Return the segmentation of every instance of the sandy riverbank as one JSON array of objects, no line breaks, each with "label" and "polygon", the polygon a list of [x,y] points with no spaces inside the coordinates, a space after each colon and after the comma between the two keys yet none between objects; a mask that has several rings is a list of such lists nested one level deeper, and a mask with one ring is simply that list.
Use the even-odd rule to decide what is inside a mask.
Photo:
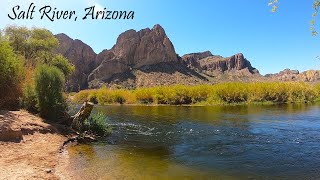
[{"label": "sandy riverbank", "polygon": [[[62,146],[67,137],[61,134],[57,129],[57,128],[47,123],[42,119],[25,111],[0,111],[0,138],[15,140],[17,142],[8,142],[0,141],[0,179],[54,179],[72,179],[72,175],[68,171],[68,164],[69,164],[67,152],[61,149]],[[10,136],[6,138],[6,132]]]}]

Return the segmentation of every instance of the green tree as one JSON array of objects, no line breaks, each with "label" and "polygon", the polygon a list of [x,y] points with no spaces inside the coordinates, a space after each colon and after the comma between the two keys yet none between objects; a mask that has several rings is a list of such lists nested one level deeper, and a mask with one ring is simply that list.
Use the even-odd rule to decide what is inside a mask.
[{"label": "green tree", "polygon": [[52,66],[54,66],[58,68],[62,71],[65,76],[66,77],[70,76],[74,71],[75,69],[74,65],[69,62],[68,59],[61,55],[60,54],[54,55],[51,54],[46,52],[42,52],[41,58],[42,59],[37,62],[40,64],[46,64]]},{"label": "green tree", "polygon": [[10,46],[9,43],[3,40],[0,40],[0,108],[7,107],[7,108],[16,107],[18,104],[18,99],[22,93],[21,88],[21,84],[23,77],[23,62],[14,54],[13,50]]},{"label": "green tree", "polygon": [[25,27],[12,26],[8,26],[4,31],[6,37],[16,53],[23,57],[26,61],[26,65],[30,67],[35,67],[39,64],[46,64],[58,67],[66,76],[68,76],[74,71],[74,67],[67,59],[61,55],[55,53],[55,51],[59,45],[59,41],[49,30],[45,29],[37,28],[29,29]]},{"label": "green tree", "polygon": [[35,67],[39,64],[43,64],[52,65],[58,67],[67,77],[74,71],[74,67],[66,58],[61,55],[54,53],[59,44],[58,40],[49,30],[37,28],[29,29],[25,27],[9,26],[4,30],[6,37],[16,53],[22,56],[26,61],[27,66]]},{"label": "green tree", "polygon": [[26,51],[27,41],[26,41],[30,36],[30,31],[25,27],[10,26],[6,27],[4,31],[9,41],[15,52],[20,54],[23,55],[24,55]]},{"label": "green tree", "polygon": [[63,94],[64,85],[65,81],[63,73],[56,67],[52,66],[45,65],[41,65],[36,69],[35,78],[35,88],[38,104],[40,115],[44,118],[51,120],[55,120],[60,119],[63,115],[67,108],[65,100]]},{"label": "green tree", "polygon": [[75,68],[74,65],[71,64],[64,56],[60,55],[57,55],[55,56],[48,61],[47,64],[52,65],[50,66],[54,66],[58,68],[63,72],[66,77],[68,77],[73,71],[74,73]]},{"label": "green tree", "polygon": [[57,48],[59,44],[58,40],[55,37],[49,30],[37,28],[29,29],[25,27],[10,26],[6,28],[5,29],[5,34],[8,38],[10,44],[18,54],[22,55],[27,61],[34,65],[36,65],[36,60],[43,58],[43,53],[47,53],[53,56],[55,48]]}]

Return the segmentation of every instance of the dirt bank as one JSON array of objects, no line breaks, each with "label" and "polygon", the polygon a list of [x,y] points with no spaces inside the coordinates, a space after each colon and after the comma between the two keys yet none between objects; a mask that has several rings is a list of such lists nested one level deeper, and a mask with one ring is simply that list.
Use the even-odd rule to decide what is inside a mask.
[{"label": "dirt bank", "polygon": [[61,150],[63,143],[67,138],[58,131],[56,127],[47,123],[42,119],[25,111],[0,111],[0,141],[0,167],[0,179],[67,179],[71,179],[71,175],[67,170],[68,162],[67,153]]}]

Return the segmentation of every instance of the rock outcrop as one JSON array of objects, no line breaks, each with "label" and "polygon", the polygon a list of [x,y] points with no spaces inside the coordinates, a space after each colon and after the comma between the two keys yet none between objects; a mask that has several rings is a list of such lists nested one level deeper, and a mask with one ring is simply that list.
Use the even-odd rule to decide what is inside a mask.
[{"label": "rock outcrop", "polygon": [[299,75],[299,71],[297,70],[283,69],[285,70],[278,72],[280,73],[272,74],[266,74],[265,77],[275,80],[284,81],[289,81],[296,80],[297,76]]},{"label": "rock outcrop", "polygon": [[156,25],[151,29],[147,28],[139,31],[129,30],[119,35],[116,43],[111,49],[105,50],[97,54],[87,45],[79,40],[74,40],[64,34],[60,34],[56,35],[60,43],[60,47],[56,51],[62,54],[75,65],[75,71],[67,80],[67,91],[77,91],[88,88],[97,88],[103,85],[119,85],[128,88],[163,85],[182,84],[189,85],[193,85],[205,83],[214,83],[224,81],[249,81],[252,79],[260,78],[260,74],[241,53],[227,58],[221,56],[213,55],[210,51],[188,54],[180,57],[176,54],[174,46],[160,25]]},{"label": "rock outcrop", "polygon": [[209,51],[205,51],[207,52],[189,54],[182,56],[182,60],[186,63],[188,67],[197,71],[198,72],[206,74],[215,76],[215,75],[227,72],[242,71],[246,70],[248,71],[247,75],[254,74],[259,74],[258,70],[252,67],[250,62],[246,59],[244,57],[242,53],[237,54],[227,58],[225,58],[221,56],[214,55]]},{"label": "rock outcrop", "polygon": [[96,62],[96,54],[92,49],[91,47],[79,40],[74,40],[64,34],[60,34],[56,35],[56,37],[59,41],[60,45],[58,49],[57,48],[57,53],[59,53],[65,56],[71,63],[75,65],[75,71],[71,76],[67,78],[67,82],[66,86],[68,91],[77,91],[88,88],[88,83],[87,79],[90,73],[99,65],[99,61]]},{"label": "rock outcrop", "polygon": [[296,81],[311,82],[315,82],[320,81],[320,72],[316,70],[311,70],[305,71],[301,73],[297,70],[295,70],[285,69],[285,70],[278,72],[280,73],[271,74],[267,74],[264,76],[272,80],[279,81]]},{"label": "rock outcrop", "polygon": [[307,70],[309,71],[305,71],[298,75],[298,79],[302,80],[300,81],[311,82],[319,82],[320,80],[320,71],[316,70]]},{"label": "rock outcrop", "polygon": [[201,71],[202,68],[201,68],[199,60],[209,57],[213,56],[211,52],[210,51],[207,51],[203,52],[187,54],[181,57],[183,61],[187,66],[189,68],[196,70]]},{"label": "rock outcrop", "polygon": [[116,43],[112,49],[103,51],[97,56],[97,60],[102,62],[90,75],[88,79],[90,81],[97,80],[106,81],[116,74],[123,73],[127,71],[131,71],[133,69],[138,69],[144,66],[153,65],[161,63],[172,62],[178,62],[178,58],[176,54],[175,50],[171,42],[167,36],[163,28],[159,25],[155,25],[152,29],[147,28],[139,31],[129,30],[121,34],[118,38]]}]

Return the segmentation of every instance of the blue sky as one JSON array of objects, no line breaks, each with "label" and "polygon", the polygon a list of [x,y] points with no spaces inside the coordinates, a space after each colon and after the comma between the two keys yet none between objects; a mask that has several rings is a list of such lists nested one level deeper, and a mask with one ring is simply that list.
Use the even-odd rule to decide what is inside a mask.
[{"label": "blue sky", "polygon": [[[277,13],[271,13],[271,7],[268,7],[268,0],[201,0],[194,1],[178,0],[66,0],[26,0],[22,2],[18,0],[1,0],[0,7],[5,7],[5,11],[0,12],[0,29],[10,24],[21,25],[32,27],[44,27],[56,34],[62,32],[73,38],[79,39],[91,46],[97,54],[104,49],[110,49],[114,44],[119,34],[126,30],[131,29],[139,30],[147,27],[151,28],[156,24],[161,24],[174,45],[177,53],[181,55],[188,53],[210,50],[213,54],[227,56],[242,52],[249,61],[263,74],[277,72],[286,68],[297,69],[301,71],[309,69],[320,69],[320,61],[315,57],[320,56],[320,35],[312,38],[309,26],[313,11],[312,6],[313,0],[280,0],[279,8]],[[53,22],[46,20],[39,20],[39,12],[33,20],[10,20],[7,16],[8,12],[12,14],[12,7],[19,4],[26,11],[31,2],[35,2],[36,10],[45,5],[50,5],[61,10],[76,10],[78,17],[78,21],[57,20]],[[104,7],[111,10],[135,10],[135,20],[80,20],[84,14],[84,8],[91,6]]]}]

